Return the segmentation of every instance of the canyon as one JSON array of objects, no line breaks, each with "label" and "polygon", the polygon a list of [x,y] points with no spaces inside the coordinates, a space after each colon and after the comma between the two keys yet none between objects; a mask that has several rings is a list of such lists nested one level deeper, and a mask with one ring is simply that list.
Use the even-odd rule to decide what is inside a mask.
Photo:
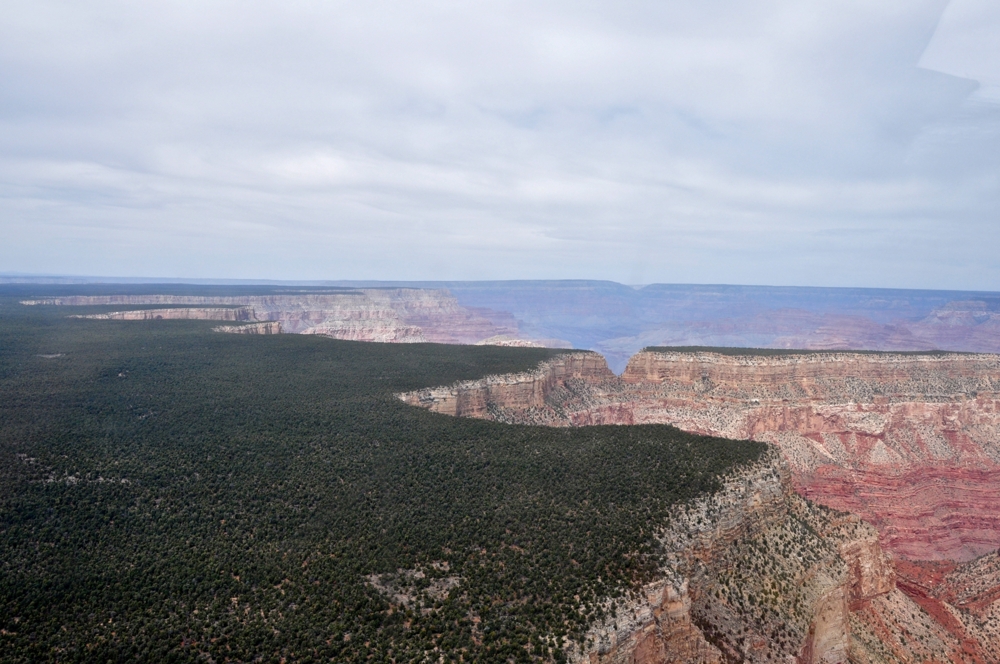
[{"label": "canyon", "polygon": [[197,319],[262,322],[279,322],[282,332],[320,335],[347,340],[398,343],[430,342],[456,344],[472,344],[488,339],[499,339],[506,345],[517,344],[517,322],[508,314],[485,309],[462,307],[447,291],[397,288],[393,289],[347,289],[250,295],[129,295],[73,296],[23,300],[24,305],[94,306],[155,306],[160,308],[77,315],[82,318],[126,320],[175,319]]},{"label": "canyon", "polygon": [[405,401],[451,415],[560,426],[663,423],[700,434],[771,442],[781,449],[800,493],[837,509],[855,513],[879,527],[885,547],[906,558],[967,560],[994,550],[1000,545],[1000,517],[991,507],[1000,503],[1000,356],[982,354],[816,353],[765,351],[661,349],[636,354],[621,377],[613,375],[597,353],[566,353],[527,374],[493,377],[401,395]]},{"label": "canyon", "polygon": [[[706,321],[674,321],[667,326],[697,332],[682,339],[760,340],[761,345],[799,345],[811,350],[649,347],[631,356],[617,376],[595,352],[565,352],[525,373],[492,376],[400,394],[402,401],[446,415],[550,426],[669,424],[692,433],[769,442],[777,452],[763,465],[731,479],[722,491],[680,511],[660,540],[667,557],[662,578],[626,599],[610,603],[603,619],[574,651],[575,661],[593,664],[756,661],[835,662],[1000,662],[1000,513],[1000,357],[986,353],[841,351],[852,345],[907,349],[947,346],[995,350],[999,317],[988,300],[937,301],[931,311],[909,311],[909,323],[875,322],[862,316],[783,309],[764,314],[748,310]],[[231,296],[142,295],[80,296],[26,300],[24,304],[124,308],[120,311],[78,314],[72,317],[120,320],[199,319],[241,323],[216,327],[215,331],[246,334],[303,333],[357,341],[467,343],[515,346],[569,346],[555,335],[567,328],[537,326],[498,307],[477,307],[441,289],[366,288]],[[641,340],[662,338],[663,325],[636,335],[591,341],[615,359]]]},{"label": "canyon", "polygon": [[[531,371],[423,389],[398,395],[404,402],[448,415],[554,426],[663,423],[699,434],[766,441],[779,450],[791,492],[764,512],[776,518],[788,513],[790,501],[807,499],[844,517],[872,529],[868,546],[884,550],[894,562],[864,562],[881,570],[876,581],[868,577],[841,582],[879,589],[847,600],[848,612],[832,621],[848,624],[850,661],[1000,661],[1000,568],[995,554],[1000,537],[1000,357],[988,354],[819,352],[655,347],[634,355],[622,376],[615,376],[597,353],[564,353]],[[627,644],[628,656],[616,654],[615,646],[589,653],[590,662],[673,661],[638,657],[649,634],[684,633],[677,625],[705,620],[699,612],[686,616],[704,594],[697,583],[683,593],[678,582],[630,610],[648,618],[611,640]],[[838,661],[838,647],[815,645],[796,654],[797,661]],[[689,661],[725,661],[725,655],[696,648]],[[846,552],[854,545],[843,544],[840,558],[850,570],[860,564]],[[775,635],[759,637],[761,652],[774,647]],[[731,654],[730,661],[758,661],[742,650]],[[730,496],[711,512],[725,514],[724,506],[742,504]],[[712,537],[709,548],[730,546],[728,537]],[[716,558],[683,549],[703,563]],[[719,641],[718,626],[708,623],[714,642]],[[740,620],[720,619],[719,625],[745,624]],[[811,608],[814,619],[828,609]],[[786,638],[800,644],[802,632]]]},{"label": "canyon", "polygon": [[149,288],[161,294],[145,293],[140,285],[120,286],[121,294],[109,296],[67,295],[56,297],[30,297],[29,302],[71,305],[252,306],[261,320],[280,320],[285,333],[307,331],[345,339],[393,342],[477,343],[492,336],[507,336],[548,347],[590,349],[604,354],[613,372],[621,373],[632,355],[649,346],[715,346],[835,350],[858,349],[906,351],[939,349],[972,352],[1000,352],[1000,296],[991,292],[673,284],[629,286],[608,281],[566,280],[559,281],[427,282],[333,281],[281,286],[234,286],[214,289],[219,295],[177,295],[178,286]]},{"label": "canyon", "polygon": [[524,339],[566,339],[571,347],[602,352],[614,372],[621,373],[632,355],[649,346],[716,346],[836,350],[859,349],[904,351],[937,349],[973,352],[1000,352],[1000,297],[994,292],[859,288],[833,288],[684,284],[654,284],[635,286],[596,280],[555,280],[551,281],[435,282],[329,282],[350,287],[413,287],[447,290],[463,306],[507,312],[515,318]]},{"label": "canyon", "polygon": [[[802,664],[833,664],[872,655],[871,649],[853,635],[851,615],[882,595],[894,592],[894,572],[873,528],[854,517],[808,503],[794,492],[787,467],[773,452],[761,462],[728,478],[720,491],[679,509],[670,527],[660,536],[666,558],[660,578],[620,602],[614,602],[606,618],[592,627],[584,642],[576,649],[573,661],[591,664],[644,664],[796,661]],[[942,654],[956,644],[941,642],[931,646]]]}]

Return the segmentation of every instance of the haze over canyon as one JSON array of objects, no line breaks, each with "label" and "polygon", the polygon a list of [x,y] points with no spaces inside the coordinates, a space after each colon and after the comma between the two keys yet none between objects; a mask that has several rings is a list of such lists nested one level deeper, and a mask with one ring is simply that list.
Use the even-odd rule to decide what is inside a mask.
[{"label": "haze over canyon", "polygon": [[[281,320],[284,331],[325,334],[337,338],[376,341],[427,341],[445,343],[476,343],[495,336],[527,340],[546,346],[588,349],[603,353],[613,371],[622,372],[631,356],[646,346],[699,346],[864,350],[950,350],[976,352],[1000,352],[1000,294],[993,292],[884,289],[655,284],[637,288],[607,281],[559,281],[435,282],[309,282],[307,292],[290,283],[284,294],[263,296],[227,294],[219,297],[167,295],[140,298],[141,285],[128,286],[121,296],[58,298],[62,304],[158,305],[253,306],[258,320]],[[252,291],[252,285],[232,287]]]}]

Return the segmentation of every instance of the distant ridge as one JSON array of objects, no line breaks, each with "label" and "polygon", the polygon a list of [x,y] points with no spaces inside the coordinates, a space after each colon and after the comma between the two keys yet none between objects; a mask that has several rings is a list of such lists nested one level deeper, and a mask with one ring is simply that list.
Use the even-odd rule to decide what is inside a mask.
[{"label": "distant ridge", "polygon": [[1000,352],[1000,292],[913,289],[694,284],[653,284],[637,287],[605,280],[407,281],[354,280],[296,281],[98,278],[94,277],[9,275],[0,278],[9,287],[31,288],[25,296],[39,296],[44,285],[52,295],[83,293],[102,280],[129,294],[228,292],[246,294],[342,292],[346,289],[419,289],[448,290],[460,306],[485,319],[502,319],[515,326],[518,339],[559,340],[559,344],[602,352],[613,371],[621,373],[630,357],[645,347],[694,347],[915,352],[919,351]]}]

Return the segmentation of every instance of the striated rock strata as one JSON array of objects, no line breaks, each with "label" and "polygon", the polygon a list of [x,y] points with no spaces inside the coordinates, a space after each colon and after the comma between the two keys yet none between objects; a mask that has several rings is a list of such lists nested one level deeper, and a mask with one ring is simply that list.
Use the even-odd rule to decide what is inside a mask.
[{"label": "striated rock strata", "polygon": [[919,559],[951,558],[964,561],[1000,547],[1000,517],[989,506],[1000,504],[1000,359],[997,355],[862,353],[747,355],[671,351],[641,353],[634,357],[622,378],[624,400],[608,395],[618,406],[610,411],[593,410],[592,421],[606,416],[621,422],[669,422],[687,430],[739,438],[751,438],[776,443],[791,464],[799,491],[830,506],[860,515],[880,527],[885,545],[901,556]]},{"label": "striated rock strata", "polygon": [[199,320],[240,321],[253,321],[257,320],[253,309],[246,307],[187,307],[183,308],[167,308],[113,312],[97,314],[81,315],[74,315],[69,317],[91,319],[136,321],[143,320],[167,320],[172,319]]},{"label": "striated rock strata", "polygon": [[[74,296],[22,301],[27,305],[93,306],[182,305],[188,307],[242,307],[251,310],[256,318],[215,318],[219,320],[255,320],[280,322],[284,332],[315,334],[350,340],[402,343],[414,342],[473,343],[492,337],[517,334],[517,323],[510,314],[483,309],[463,307],[445,290],[395,288],[382,289],[339,290],[324,293],[308,292],[280,294],[232,296],[142,295]],[[126,321],[161,316],[163,311],[186,311],[180,308],[127,312]],[[88,317],[103,318],[119,314],[99,314]]]},{"label": "striated rock strata", "polygon": [[228,326],[220,326],[212,328],[214,332],[257,335],[272,335],[281,333],[281,322],[273,321],[275,322],[261,322],[244,325]]},{"label": "striated rock strata", "polygon": [[[579,352],[555,357],[532,371],[399,394],[402,401],[452,415],[555,425],[670,423],[695,432],[772,441],[783,458],[729,479],[723,491],[685,509],[662,537],[668,560],[661,579],[638,594],[608,605],[610,616],[592,629],[575,660],[592,664],[761,661],[814,662],[1000,662],[1000,567],[995,553],[966,563],[909,563],[903,558],[898,578],[893,561],[881,551],[885,542],[898,553],[967,559],[978,548],[996,547],[995,474],[997,357],[992,355],[822,353],[734,354],[656,351],[636,355],[623,377],[615,377],[596,354]],[[877,530],[839,506],[867,515],[879,525]],[[832,510],[804,500],[803,493],[839,508]],[[938,576],[913,573],[937,564]]]},{"label": "striated rock strata", "polygon": [[608,617],[592,627],[573,660],[590,664],[638,664],[756,662],[840,663],[865,654],[866,647],[852,638],[852,614],[895,588],[892,563],[881,550],[875,530],[854,516],[837,513],[807,502],[793,491],[788,467],[773,453],[762,462],[727,479],[722,491],[679,509],[669,528],[661,536],[666,561],[661,578],[628,598],[608,601]]},{"label": "striated rock strata", "polygon": [[[780,448],[790,466],[797,489],[804,495],[841,510],[857,514],[879,527],[884,546],[905,558],[968,560],[1000,548],[1000,431],[1000,356],[984,354],[819,353],[674,351],[666,350],[637,353],[620,378],[599,369],[566,377],[543,366],[541,375],[491,378],[492,383],[532,383],[503,391],[479,383],[452,387],[457,393],[425,393],[418,403],[436,409],[435,400],[458,404],[488,395],[488,408],[457,409],[456,414],[515,422],[561,425],[668,423],[688,431],[734,438],[770,441]],[[504,396],[526,390],[533,393],[529,402]]]},{"label": "striated rock strata", "polygon": [[479,341],[475,345],[487,345],[511,347],[544,347],[544,345],[531,340],[521,339],[507,335],[498,335]]},{"label": "striated rock strata", "polygon": [[429,388],[398,394],[399,398],[406,403],[449,415],[507,421],[518,420],[549,423],[558,420],[558,415],[553,413],[549,397],[567,383],[600,381],[614,378],[601,355],[590,352],[563,353],[542,363],[534,371],[490,376],[480,379],[463,381],[447,386]]}]

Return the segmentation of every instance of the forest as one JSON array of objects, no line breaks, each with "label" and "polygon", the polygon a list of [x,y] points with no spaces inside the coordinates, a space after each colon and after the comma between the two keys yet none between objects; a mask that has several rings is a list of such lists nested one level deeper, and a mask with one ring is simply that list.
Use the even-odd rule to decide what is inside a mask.
[{"label": "forest", "polygon": [[69,319],[67,314],[111,311],[111,307],[20,306],[20,298],[127,291],[220,294],[221,287],[105,287],[0,285],[0,660],[7,662],[209,661],[214,662],[565,662],[567,642],[583,640],[588,624],[656,575],[660,562],[655,534],[667,526],[677,504],[717,488],[719,476],[759,458],[765,445],[686,434],[668,426],[554,428],[510,425],[440,415],[402,404],[393,393],[528,368],[560,351],[546,349],[348,342],[303,335],[257,336],[213,333],[213,321],[120,321]]}]

